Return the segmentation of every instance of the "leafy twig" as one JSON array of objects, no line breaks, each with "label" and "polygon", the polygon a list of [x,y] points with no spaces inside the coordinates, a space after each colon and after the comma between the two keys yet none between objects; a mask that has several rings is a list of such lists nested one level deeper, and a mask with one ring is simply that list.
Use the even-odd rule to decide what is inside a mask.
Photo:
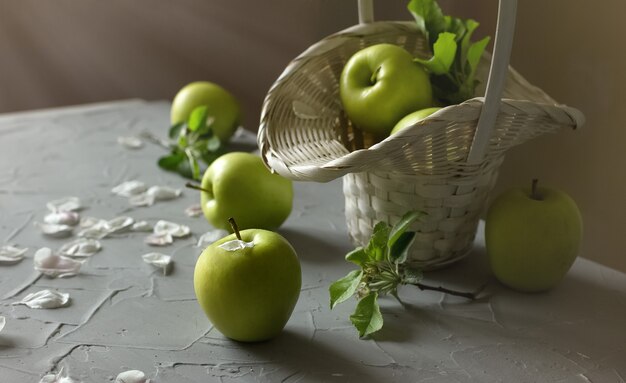
[{"label": "leafy twig", "polygon": [[331,309],[353,296],[359,300],[354,313],[350,316],[350,320],[359,332],[359,336],[366,336],[380,330],[383,325],[383,318],[377,302],[379,296],[389,294],[393,296],[401,302],[397,290],[400,285],[412,285],[417,287],[421,290],[429,290],[441,292],[474,300],[484,286],[473,292],[462,292],[438,286],[430,286],[422,283],[423,273],[418,269],[411,267],[407,262],[407,254],[416,233],[407,231],[411,224],[424,215],[420,212],[409,212],[403,216],[399,222],[392,227],[383,222],[379,222],[374,228],[372,236],[366,248],[359,247],[346,255],[346,260],[359,266],[361,270],[354,270],[342,278],[331,284],[329,288]]}]

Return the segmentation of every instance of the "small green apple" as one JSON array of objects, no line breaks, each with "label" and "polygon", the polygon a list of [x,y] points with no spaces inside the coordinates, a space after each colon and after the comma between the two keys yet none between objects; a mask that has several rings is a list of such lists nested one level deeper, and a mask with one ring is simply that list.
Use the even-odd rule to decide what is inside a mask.
[{"label": "small green apple", "polygon": [[293,187],[291,181],[277,174],[271,173],[264,165],[261,158],[250,153],[240,152],[231,152],[216,159],[205,171],[201,184],[201,208],[206,218],[214,227],[229,230],[228,218],[232,216],[236,217],[240,228],[245,229],[255,228],[273,230],[279,227],[287,218],[291,212],[293,201]]},{"label": "small green apple", "polygon": [[207,106],[207,121],[212,120],[212,128],[215,135],[223,142],[227,142],[240,124],[241,118],[241,113],[239,104],[234,96],[229,92],[220,86],[210,82],[201,81],[191,83],[182,88],[176,95],[172,103],[171,112],[171,121],[172,125],[182,122],[186,122],[193,110],[200,106]]},{"label": "small green apple", "polygon": [[390,134],[391,136],[399,131],[415,124],[441,109],[441,107],[431,107],[416,111],[404,117],[395,125]]},{"label": "small green apple", "polygon": [[557,285],[565,275],[577,257],[582,235],[582,220],[581,215],[573,199],[563,192],[537,186],[537,181],[533,179],[533,185],[530,189],[513,189],[503,193],[493,203],[487,213],[485,230],[486,248],[493,273],[504,284],[516,290],[524,292],[538,292],[550,289]]},{"label": "small green apple", "polygon": [[414,111],[428,107],[432,105],[432,90],[428,75],[422,65],[414,62],[410,53],[401,47],[390,44],[378,44],[363,49],[354,54],[347,62],[341,74],[339,87],[341,102],[348,117],[359,129],[382,137],[388,136],[394,126],[401,118]]},{"label": "small green apple", "polygon": [[278,234],[270,231],[254,229],[239,231],[235,227],[235,233],[215,242],[207,247],[198,258],[194,272],[194,287],[197,300],[211,322],[223,335],[236,341],[251,342],[267,340],[279,334],[287,322],[294,308],[299,296],[301,285],[301,267],[295,251],[288,241]]}]

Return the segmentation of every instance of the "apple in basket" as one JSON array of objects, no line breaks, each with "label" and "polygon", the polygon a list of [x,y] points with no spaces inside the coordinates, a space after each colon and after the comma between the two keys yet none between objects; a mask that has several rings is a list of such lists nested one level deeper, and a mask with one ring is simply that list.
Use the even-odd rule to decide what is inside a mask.
[{"label": "apple in basket", "polygon": [[414,112],[404,117],[395,125],[390,134],[394,134],[410,126],[414,125],[437,111],[441,109],[441,107],[432,107],[430,108],[422,109]]},{"label": "apple in basket", "polygon": [[504,284],[516,290],[524,292],[536,292],[548,290],[558,284],[572,265],[578,253],[582,234],[582,218],[577,206],[571,197],[560,191],[537,186],[537,181],[533,180],[532,187],[525,189],[517,188],[505,192],[494,201],[487,213],[485,230],[486,248],[493,273]]},{"label": "apple in basket", "polygon": [[339,92],[342,104],[348,117],[359,129],[380,137],[388,136],[395,124],[405,116],[414,111],[432,106],[433,99],[431,85],[428,74],[422,65],[415,62],[411,54],[401,47],[390,44],[378,44],[363,49],[354,54],[347,62],[340,76]]},{"label": "apple in basket", "polygon": [[172,125],[182,122],[186,122],[193,110],[198,107],[203,106],[207,106],[207,123],[211,120],[211,126],[215,135],[219,138],[221,142],[227,142],[238,127],[241,119],[241,112],[239,104],[234,96],[229,92],[220,86],[211,82],[201,81],[188,84],[178,92],[173,100],[171,110],[171,121]]},{"label": "apple in basket", "polygon": [[279,334],[287,322],[294,308],[299,296],[301,285],[301,267],[295,251],[288,241],[278,234],[270,231],[254,229],[239,231],[235,222],[231,219],[234,233],[208,246],[198,258],[194,272],[194,287],[197,300],[211,322],[226,337],[239,341],[250,342],[267,340]]},{"label": "apple in basket", "polygon": [[206,218],[214,227],[228,230],[232,229],[227,221],[231,216],[236,218],[240,228],[245,229],[255,228],[273,230],[279,227],[287,218],[291,212],[293,201],[293,187],[291,181],[277,174],[271,173],[265,166],[261,158],[251,153],[239,152],[231,152],[219,157],[206,169],[200,186],[189,184],[186,186],[200,190],[201,208]]}]

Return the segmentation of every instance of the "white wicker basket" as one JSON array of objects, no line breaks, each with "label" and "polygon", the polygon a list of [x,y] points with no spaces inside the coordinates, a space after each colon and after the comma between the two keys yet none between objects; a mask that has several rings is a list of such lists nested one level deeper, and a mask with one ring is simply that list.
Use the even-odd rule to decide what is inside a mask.
[{"label": "white wicker basket", "polygon": [[[501,101],[494,105],[492,124],[488,127],[483,153],[471,154],[479,121],[484,115],[485,98],[479,97],[444,108],[419,123],[377,143],[372,137],[354,128],[345,115],[338,94],[338,79],[345,63],[356,52],[364,47],[383,42],[397,44],[422,57],[428,55],[427,41],[411,22],[373,22],[358,25],[330,36],[312,46],[292,61],[270,89],[264,102],[258,139],[259,147],[265,163],[276,172],[293,180],[326,182],[344,175],[345,214],[349,233],[354,245],[365,246],[377,221],[385,221],[393,225],[408,210],[422,210],[429,214],[410,229],[417,233],[409,258],[413,264],[426,269],[440,267],[464,257],[471,249],[478,222],[496,178],[506,150],[541,134],[580,127],[584,121],[583,115],[575,109],[558,104],[540,89],[531,85],[508,65],[508,52],[503,72],[508,74]],[[479,78],[483,83],[482,95],[490,68],[491,56],[485,53],[479,69]]]}]

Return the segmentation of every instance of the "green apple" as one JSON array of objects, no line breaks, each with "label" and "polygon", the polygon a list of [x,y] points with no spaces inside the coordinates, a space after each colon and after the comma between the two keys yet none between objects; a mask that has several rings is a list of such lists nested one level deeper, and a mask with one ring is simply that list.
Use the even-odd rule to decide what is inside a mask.
[{"label": "green apple", "polygon": [[241,112],[239,104],[234,96],[229,92],[220,86],[210,82],[201,81],[191,83],[182,88],[176,95],[172,103],[171,112],[171,121],[172,125],[182,122],[186,122],[194,109],[200,106],[207,106],[207,121],[211,120],[214,134],[223,142],[227,142],[240,124],[241,118]]},{"label": "green apple", "polygon": [[413,125],[424,119],[437,111],[441,109],[441,107],[431,107],[416,111],[404,117],[395,125],[390,134],[394,134],[401,130]]},{"label": "green apple", "polygon": [[[274,232],[256,229],[248,229],[228,236],[209,245],[198,258],[194,272],[194,287],[197,300],[216,329],[227,337],[238,341],[251,342],[267,340],[279,334],[287,322],[299,297],[301,285],[301,267],[295,251],[286,239]],[[236,239],[239,234],[241,240]]]},{"label": "green apple", "polygon": [[538,292],[550,289],[557,285],[565,275],[578,255],[582,234],[582,218],[576,204],[571,197],[560,191],[537,186],[537,181],[533,179],[533,186],[528,189],[513,189],[505,192],[494,201],[487,213],[485,230],[486,248],[493,273],[504,284],[516,290],[524,292]]},{"label": "green apple", "polygon": [[229,230],[228,217],[235,217],[241,229],[249,229],[253,228],[273,230],[279,227],[287,218],[291,212],[293,201],[293,187],[291,181],[277,174],[271,173],[265,166],[260,157],[249,153],[241,152],[231,152],[216,159],[205,171],[201,184],[201,208],[206,218],[214,227]]},{"label": "green apple", "polygon": [[378,136],[388,136],[394,126],[401,118],[414,111],[432,106],[432,90],[428,75],[422,65],[414,62],[410,53],[401,47],[390,44],[378,44],[363,49],[354,54],[347,62],[341,74],[339,88],[341,101],[345,111],[350,120],[360,129]]}]

